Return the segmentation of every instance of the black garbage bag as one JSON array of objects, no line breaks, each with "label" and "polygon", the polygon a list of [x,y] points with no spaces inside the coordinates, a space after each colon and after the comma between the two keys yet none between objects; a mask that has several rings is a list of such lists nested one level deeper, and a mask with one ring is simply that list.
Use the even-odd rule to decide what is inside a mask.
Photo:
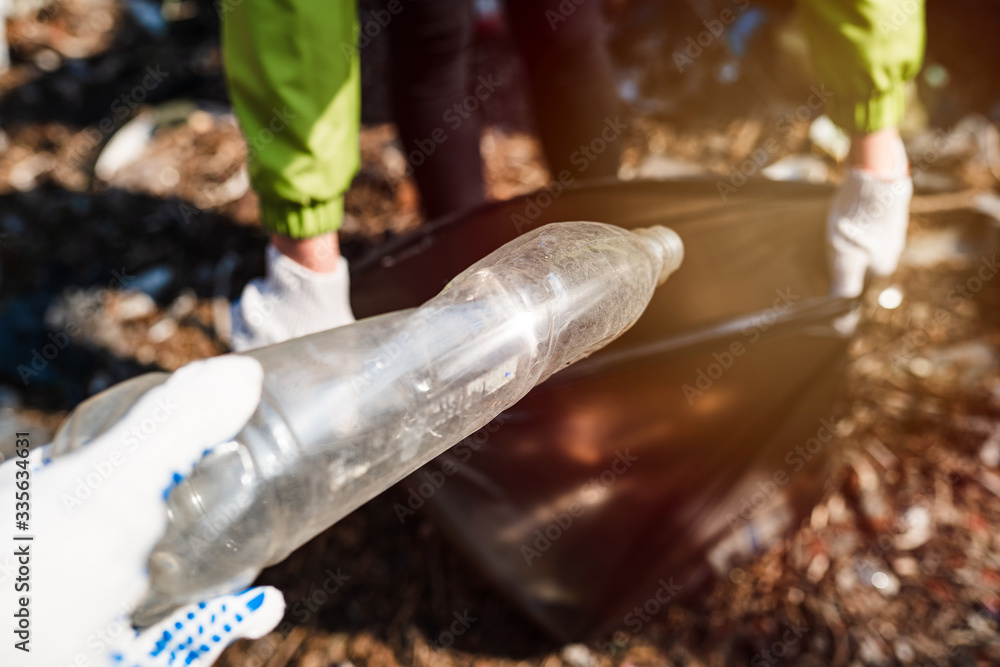
[{"label": "black garbage bag", "polygon": [[404,481],[396,510],[403,522],[418,512],[431,512],[443,531],[529,616],[560,639],[579,639],[621,627],[636,630],[677,596],[694,592],[714,572],[726,572],[736,559],[779,538],[811,509],[823,487],[824,460],[834,441],[832,406],[842,380],[848,340],[833,329],[832,322],[852,309],[851,301],[829,298],[823,227],[830,189],[787,183],[749,183],[725,203],[710,180],[670,182],[597,183],[521,197],[430,224],[379,249],[376,254],[356,264],[353,299],[358,318],[416,305],[436,294],[451,277],[512,238],[545,223],[572,220],[602,221],[629,228],[660,224],[674,228],[685,242],[685,263],[656,293],[641,320],[616,343],[552,377],[489,425]]}]

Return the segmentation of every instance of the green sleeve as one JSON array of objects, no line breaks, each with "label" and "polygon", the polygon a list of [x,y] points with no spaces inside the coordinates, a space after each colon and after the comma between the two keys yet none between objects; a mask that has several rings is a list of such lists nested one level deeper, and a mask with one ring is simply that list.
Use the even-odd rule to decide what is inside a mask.
[{"label": "green sleeve", "polygon": [[827,112],[833,121],[850,134],[866,134],[900,124],[905,107],[905,83],[916,76],[922,64],[925,41],[925,0],[801,0],[800,6],[804,28],[808,37],[820,80],[834,94],[827,102]]},{"label": "green sleeve", "polygon": [[231,101],[248,142],[250,178],[260,200],[262,222],[270,231],[296,238],[305,238],[339,229],[343,219],[344,196],[359,165],[360,97],[360,71],[355,39],[357,20],[354,0],[221,0],[220,7],[223,17],[223,52]]}]

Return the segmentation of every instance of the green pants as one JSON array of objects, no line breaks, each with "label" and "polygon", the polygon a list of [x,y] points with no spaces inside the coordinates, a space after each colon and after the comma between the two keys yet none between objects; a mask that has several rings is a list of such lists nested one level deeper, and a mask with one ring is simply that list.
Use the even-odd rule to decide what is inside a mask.
[{"label": "green pants", "polygon": [[[305,238],[337,230],[343,221],[344,196],[359,166],[360,86],[359,55],[355,46],[357,20],[354,0],[221,0],[224,58],[232,103],[248,141],[250,178],[260,200],[262,223],[267,230],[295,238]],[[801,0],[801,12],[821,81],[834,94],[827,103],[827,114],[849,134],[862,134],[897,125],[904,111],[905,85],[920,69],[924,44],[924,0]]]}]

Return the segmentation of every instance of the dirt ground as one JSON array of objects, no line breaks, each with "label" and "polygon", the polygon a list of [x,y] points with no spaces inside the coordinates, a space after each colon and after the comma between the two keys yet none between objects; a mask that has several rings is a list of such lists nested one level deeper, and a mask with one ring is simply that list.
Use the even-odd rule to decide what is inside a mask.
[{"label": "dirt ground", "polygon": [[[1000,222],[1000,140],[996,123],[1000,102],[992,76],[968,64],[983,52],[952,47],[954,24],[942,24],[905,125],[916,187],[908,250],[890,291],[870,294],[851,354],[846,395],[839,406],[842,439],[831,456],[831,478],[823,500],[793,533],[660,615],[637,634],[621,633],[584,644],[559,645],[535,629],[456,552],[428,519],[398,525],[391,492],[358,510],[260,577],[283,590],[289,605],[283,631],[232,646],[218,662],[225,666],[531,665],[585,667],[612,665],[987,665],[1000,663],[1000,362],[1000,296],[994,263]],[[264,243],[245,170],[246,145],[226,105],[214,10],[209,2],[170,0],[154,17],[108,0],[68,0],[27,10],[8,23],[14,63],[0,80],[0,437],[30,427],[37,443],[84,397],[143,371],[169,369],[227,350],[216,332],[227,301],[262,270]],[[697,74],[681,82],[655,68],[637,74],[631,45],[644,42],[617,3],[609,3],[617,22],[611,37],[623,80],[639,75],[621,174],[623,178],[702,174],[725,181],[770,138],[777,138],[787,172],[798,178],[835,182],[839,178],[831,140],[808,136],[814,116],[793,121],[810,87],[799,36],[778,2],[767,25],[770,44],[739,62],[713,50]],[[361,170],[348,196],[342,248],[349,259],[422,223],[418,192],[408,177],[393,127],[366,101]],[[521,89],[513,84],[489,102],[482,144],[489,196],[499,200],[539,188],[549,179]],[[476,66],[519,81],[518,66],[502,31],[482,30]],[[78,332],[55,359],[32,366],[34,350],[74,323]],[[467,610],[477,621],[452,643],[447,632],[456,610]],[[155,129],[148,142],[118,141],[124,124]],[[141,84],[155,63],[168,75],[153,85]],[[378,100],[377,80],[366,73],[366,91]],[[328,580],[336,592],[315,597]],[[772,75],[782,61],[788,75]]]}]

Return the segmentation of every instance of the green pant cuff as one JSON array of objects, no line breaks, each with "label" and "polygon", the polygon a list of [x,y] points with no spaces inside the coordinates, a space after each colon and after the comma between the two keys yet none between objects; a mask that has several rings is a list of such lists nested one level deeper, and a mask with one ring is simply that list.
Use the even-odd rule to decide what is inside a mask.
[{"label": "green pant cuff", "polygon": [[887,91],[876,91],[869,99],[856,102],[840,99],[834,96],[828,101],[828,112],[832,120],[847,133],[853,135],[870,134],[883,129],[899,126],[904,113],[906,102],[906,84],[901,82]]},{"label": "green pant cuff", "polygon": [[270,200],[260,199],[261,223],[268,231],[292,238],[301,239],[337,231],[342,224],[344,216],[344,197],[340,196],[326,201],[302,204],[285,200]]}]

